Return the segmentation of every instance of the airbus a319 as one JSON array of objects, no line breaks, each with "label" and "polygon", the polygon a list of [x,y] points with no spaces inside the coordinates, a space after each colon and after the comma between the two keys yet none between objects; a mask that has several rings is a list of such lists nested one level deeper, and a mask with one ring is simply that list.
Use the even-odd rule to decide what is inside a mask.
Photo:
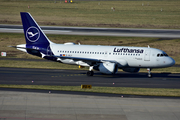
[{"label": "airbus a319", "polygon": [[88,45],[83,45],[71,43],[72,42],[61,44],[57,44],[50,41],[30,14],[31,13],[24,12],[20,12],[21,16],[26,43],[27,44],[23,44],[15,46],[17,49],[39,57],[67,64],[74,64],[76,65],[89,67],[89,71],[87,71],[87,76],[93,76],[94,73],[93,70],[96,70],[104,74],[113,74],[117,73],[118,69],[121,69],[126,72],[137,72],[142,68],[147,68],[148,72],[148,77],[151,77],[151,69],[154,68],[161,68],[173,66],[175,64],[175,60],[167,55],[165,52],[159,49],[147,47],[140,47],[118,46],[110,46]]}]

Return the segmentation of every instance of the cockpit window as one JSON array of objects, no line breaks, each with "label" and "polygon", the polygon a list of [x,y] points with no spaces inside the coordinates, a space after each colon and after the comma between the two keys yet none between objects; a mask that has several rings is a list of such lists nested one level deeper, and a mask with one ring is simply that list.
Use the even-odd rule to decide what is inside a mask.
[{"label": "cockpit window", "polygon": [[159,54],[161,53],[157,54],[157,57],[161,57],[166,56],[167,58],[168,55],[166,53],[162,54],[163,53]]}]

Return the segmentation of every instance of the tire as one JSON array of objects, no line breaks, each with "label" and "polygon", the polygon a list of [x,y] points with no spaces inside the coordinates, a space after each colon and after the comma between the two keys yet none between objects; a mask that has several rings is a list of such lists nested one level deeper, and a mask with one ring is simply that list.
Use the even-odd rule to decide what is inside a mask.
[{"label": "tire", "polygon": [[150,74],[148,74],[148,78],[151,78],[153,76]]},{"label": "tire", "polygon": [[87,74],[87,76],[93,76],[94,74],[94,72],[92,71],[88,71]]}]

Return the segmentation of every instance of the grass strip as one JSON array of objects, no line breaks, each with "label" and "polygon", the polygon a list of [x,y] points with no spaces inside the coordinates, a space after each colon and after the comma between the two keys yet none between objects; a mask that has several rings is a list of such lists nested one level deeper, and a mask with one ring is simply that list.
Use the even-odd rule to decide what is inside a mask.
[{"label": "grass strip", "polygon": [[92,86],[92,89],[81,89],[81,86],[60,86],[42,85],[14,85],[0,84],[0,87],[3,88],[10,88],[27,89],[31,89],[48,90],[52,90],[69,91],[74,91],[87,92],[104,93],[119,94],[134,95],[151,96],[158,96],[175,97],[180,97],[180,89],[174,89],[156,88],[143,88],[125,87],[96,87]]},{"label": "grass strip", "polygon": [[179,29],[180,20],[180,13],[179,15],[180,9],[179,10],[180,0],[151,0],[147,1],[137,0],[136,1],[132,0],[126,0],[110,1],[112,0],[106,1],[78,1],[74,0],[71,4],[64,3],[64,1],[58,0],[55,2],[52,0],[46,1],[48,0],[0,0],[0,24],[21,24],[19,12],[25,11],[31,13],[31,14],[39,24],[44,25],[73,26],[108,27],[117,27],[122,28],[126,27],[133,28],[172,28]]}]

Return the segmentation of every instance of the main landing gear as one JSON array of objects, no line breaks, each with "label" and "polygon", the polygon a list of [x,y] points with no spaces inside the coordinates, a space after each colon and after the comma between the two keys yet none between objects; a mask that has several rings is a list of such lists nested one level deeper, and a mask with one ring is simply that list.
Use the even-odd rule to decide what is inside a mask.
[{"label": "main landing gear", "polygon": [[148,78],[151,78],[152,77],[151,72],[151,68],[147,68],[148,74]]},{"label": "main landing gear", "polygon": [[87,76],[93,76],[94,74],[94,72],[92,71],[87,71]]},{"label": "main landing gear", "polygon": [[89,69],[89,71],[87,71],[87,76],[93,76],[94,74],[93,70],[92,72],[93,67],[92,65]]}]

